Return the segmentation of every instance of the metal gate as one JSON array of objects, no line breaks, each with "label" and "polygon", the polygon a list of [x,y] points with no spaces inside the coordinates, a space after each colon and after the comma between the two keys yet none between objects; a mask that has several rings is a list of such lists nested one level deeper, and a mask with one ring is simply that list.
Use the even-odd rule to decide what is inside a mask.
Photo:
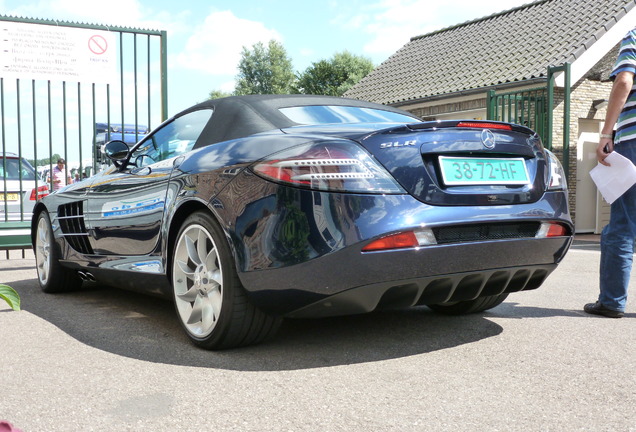
[{"label": "metal gate", "polygon": [[538,133],[546,145],[547,133],[548,115],[547,90],[546,86],[519,91],[496,94],[494,90],[489,91],[487,104],[488,110],[487,117],[489,119],[514,123],[526,126],[532,129]]},{"label": "metal gate", "polygon": [[[167,32],[148,30],[0,16],[1,32],[11,31],[12,40],[3,35],[3,62],[0,66],[0,195],[0,249],[30,248],[29,231],[33,203],[54,188],[52,172],[58,158],[65,159],[64,178],[81,179],[100,171],[101,162],[101,144],[111,139],[121,139],[134,143],[151,129],[167,118],[167,65],[166,52]],[[73,44],[65,40],[64,30],[74,39],[76,30],[106,34],[115,46],[108,46],[113,74],[109,72],[109,82],[105,83],[82,79],[73,80],[63,74],[61,64],[77,65],[77,59],[72,58]],[[19,67],[29,68],[30,65],[13,65],[15,75],[7,74],[7,62],[30,50],[45,58],[25,59],[24,62],[41,63],[42,67],[29,69],[34,73],[46,68],[47,77],[21,76]],[[95,55],[105,51],[108,44],[97,37],[86,42]],[[92,64],[96,71],[101,71],[99,64]]]},{"label": "metal gate", "polygon": [[[570,119],[570,64],[566,63],[562,66],[548,68],[546,85],[507,93],[498,93],[492,89],[487,96],[487,119],[510,122],[526,126],[537,132],[542,139],[545,147],[554,151],[560,158],[567,176],[569,172],[569,141]],[[553,142],[555,120],[554,116],[555,110],[555,78],[557,73],[563,73],[564,77],[563,94],[558,99],[562,98],[563,108],[562,131],[562,145],[555,146]]]}]

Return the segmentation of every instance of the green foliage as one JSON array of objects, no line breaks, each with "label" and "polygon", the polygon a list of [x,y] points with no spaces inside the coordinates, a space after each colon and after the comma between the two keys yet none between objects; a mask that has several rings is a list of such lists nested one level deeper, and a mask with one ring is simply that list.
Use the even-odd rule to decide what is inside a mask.
[{"label": "green foliage", "polygon": [[374,66],[370,59],[345,52],[336,53],[330,60],[323,60],[314,63],[303,72],[298,78],[297,87],[299,92],[305,94],[321,94],[335,96],[341,96],[354,85],[367,75],[373,70]]},{"label": "green foliage", "polygon": [[42,159],[34,160],[28,160],[28,161],[33,167],[42,166],[53,165],[54,167],[57,161],[57,160],[62,157],[60,155],[56,153],[51,156],[52,157]]},{"label": "green foliage", "polygon": [[236,95],[259,94],[287,94],[292,92],[296,78],[292,68],[292,64],[283,45],[275,40],[271,40],[266,48],[262,42],[253,45],[251,51],[243,46],[242,57],[238,66],[239,72],[235,91]]},{"label": "green foliage", "polygon": [[232,93],[225,92],[217,89],[210,92],[209,95],[208,99],[217,99],[227,97],[232,95]]},{"label": "green foliage", "polygon": [[0,284],[0,299],[5,300],[12,309],[18,311],[20,310],[20,298],[17,292],[12,288],[4,284]]},{"label": "green foliage", "polygon": [[[277,41],[271,40],[267,46],[259,42],[250,49],[243,47],[234,95],[261,94],[289,94],[293,93],[341,96],[373,70],[374,66],[371,60],[365,57],[352,54],[347,51],[336,53],[331,59],[315,62],[302,73],[294,74],[292,68],[292,64],[283,45]],[[214,99],[232,95],[216,89],[209,93],[209,99]]]}]

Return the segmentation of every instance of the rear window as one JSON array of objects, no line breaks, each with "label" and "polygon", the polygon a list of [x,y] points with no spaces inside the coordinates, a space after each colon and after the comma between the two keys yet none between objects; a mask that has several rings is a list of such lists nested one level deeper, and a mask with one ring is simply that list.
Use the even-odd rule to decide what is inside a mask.
[{"label": "rear window", "polygon": [[6,158],[0,157],[0,180],[4,178],[8,180],[18,180],[22,177],[22,180],[35,180],[36,178],[35,172],[31,165],[23,159],[21,164],[19,158]]},{"label": "rear window", "polygon": [[299,106],[282,108],[279,111],[292,121],[302,125],[331,124],[360,123],[413,123],[418,121],[416,118],[398,113],[376,109],[368,108],[344,106]]}]

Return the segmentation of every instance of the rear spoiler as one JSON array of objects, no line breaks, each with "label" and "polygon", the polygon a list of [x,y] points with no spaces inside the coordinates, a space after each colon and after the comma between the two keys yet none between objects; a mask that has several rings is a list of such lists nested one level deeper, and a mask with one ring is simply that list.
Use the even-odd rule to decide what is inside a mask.
[{"label": "rear spoiler", "polygon": [[527,127],[518,124],[486,120],[442,120],[440,121],[430,121],[412,124],[408,124],[407,127],[412,130],[438,129],[445,128],[464,128],[506,130],[534,135],[535,131]]}]

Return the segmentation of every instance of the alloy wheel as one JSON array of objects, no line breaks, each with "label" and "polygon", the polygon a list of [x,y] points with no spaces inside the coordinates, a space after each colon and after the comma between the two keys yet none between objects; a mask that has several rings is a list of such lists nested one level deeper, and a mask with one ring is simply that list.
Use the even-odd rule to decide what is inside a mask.
[{"label": "alloy wheel", "polygon": [[180,318],[188,332],[195,337],[203,338],[211,334],[218,322],[223,304],[223,275],[220,263],[219,252],[211,235],[202,225],[194,224],[187,227],[182,233],[178,240],[175,250],[173,269],[173,284],[176,305]]},{"label": "alloy wheel", "polygon": [[37,273],[41,285],[46,285],[50,276],[51,263],[52,255],[51,257],[50,228],[47,219],[44,217],[40,217],[38,222],[35,243],[35,253]]}]

